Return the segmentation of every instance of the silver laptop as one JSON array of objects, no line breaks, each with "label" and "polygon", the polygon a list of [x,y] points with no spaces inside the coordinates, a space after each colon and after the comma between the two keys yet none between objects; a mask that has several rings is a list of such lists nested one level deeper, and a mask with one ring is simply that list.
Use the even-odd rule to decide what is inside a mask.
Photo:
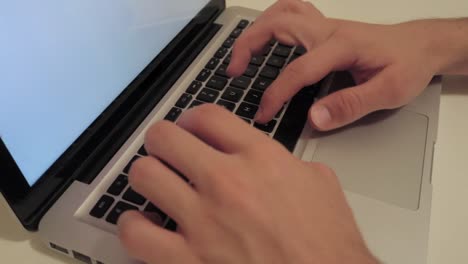
[{"label": "silver laptop", "polygon": [[0,189],[15,215],[25,228],[37,234],[52,250],[87,263],[138,263],[126,255],[117,237],[116,220],[126,210],[152,211],[159,215],[158,224],[174,231],[178,225],[155,205],[128,187],[128,170],[134,160],[147,154],[142,146],[145,130],[154,122],[164,119],[176,122],[183,110],[205,103],[219,104],[281,143],[302,160],[323,162],[334,168],[340,179],[364,236],[372,251],[385,263],[426,263],[432,189],[431,184],[432,155],[436,137],[441,80],[434,79],[425,92],[410,104],[398,110],[377,112],[347,127],[328,133],[315,132],[306,125],[307,111],[316,99],[353,84],[347,73],[334,73],[320,82],[302,90],[267,124],[254,124],[252,120],[263,92],[289,62],[306,52],[303,48],[284,45],[273,40],[266,47],[264,53],[253,58],[242,78],[230,79],[225,72],[230,59],[230,50],[235,40],[261,12],[238,7],[225,9],[225,2],[220,0],[164,1],[47,1],[30,2],[26,5],[13,1],[3,4],[0,30],[9,40],[0,42],[0,68],[2,81],[0,103]]}]

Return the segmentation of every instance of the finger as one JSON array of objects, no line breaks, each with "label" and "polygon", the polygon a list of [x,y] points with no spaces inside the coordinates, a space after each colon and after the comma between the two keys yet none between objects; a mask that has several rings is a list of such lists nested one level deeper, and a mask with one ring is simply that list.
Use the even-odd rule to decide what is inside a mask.
[{"label": "finger", "polygon": [[192,254],[188,246],[183,238],[180,234],[169,231],[155,225],[140,213],[135,211],[129,211],[122,214],[118,221],[119,237],[123,245],[131,256],[146,263],[172,263],[176,264],[181,263],[200,263],[198,259]]},{"label": "finger", "polygon": [[167,121],[160,121],[149,128],[146,134],[145,147],[149,154],[154,156],[168,163],[168,164],[198,185],[208,180],[207,175],[213,174],[213,164],[220,164],[224,161],[222,153],[205,143],[196,137],[175,124]]},{"label": "finger", "polygon": [[290,13],[285,13],[257,22],[239,37],[234,44],[231,61],[227,70],[229,75],[236,76],[240,76],[245,70],[250,61],[251,57],[260,52],[261,52],[271,39],[275,39],[284,44],[291,45],[304,45],[306,42],[303,36],[305,31],[304,22],[300,17]]},{"label": "finger", "polygon": [[296,93],[304,87],[318,82],[333,70],[344,68],[353,62],[353,57],[351,52],[336,41],[331,40],[295,60],[285,68],[279,76],[264,93],[255,119],[257,122],[264,123],[270,121],[286,102],[290,100]]},{"label": "finger", "polygon": [[395,108],[401,106],[403,101],[398,98],[396,94],[400,85],[390,80],[395,79],[391,76],[398,76],[398,71],[394,68],[388,68],[383,71],[368,81],[355,87],[347,88],[331,94],[316,102],[312,107],[309,113],[309,117],[314,127],[320,130],[331,130],[348,124],[362,117],[367,114],[377,110]]},{"label": "finger", "polygon": [[211,104],[206,104],[187,111],[180,117],[177,124],[210,145],[219,150],[229,154],[241,152],[243,150],[251,146],[258,141],[263,139],[263,137],[259,137],[261,133],[255,129],[251,128],[246,122],[219,106]]},{"label": "finger", "polygon": [[134,162],[130,170],[129,179],[131,186],[139,193],[151,201],[181,225],[184,226],[189,222],[195,222],[199,216],[199,198],[195,190],[181,178],[167,167],[160,161],[153,157],[143,157]]}]

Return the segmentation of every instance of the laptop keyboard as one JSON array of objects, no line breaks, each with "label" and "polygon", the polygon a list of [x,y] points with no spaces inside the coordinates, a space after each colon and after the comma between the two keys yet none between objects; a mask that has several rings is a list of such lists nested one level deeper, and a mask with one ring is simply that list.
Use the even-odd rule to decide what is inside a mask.
[{"label": "laptop keyboard", "polygon": [[[307,51],[302,47],[293,47],[280,44],[274,40],[270,41],[262,54],[252,58],[242,77],[231,78],[225,73],[231,58],[231,49],[236,39],[251,23],[247,20],[241,20],[236,27],[197,76],[163,119],[175,122],[184,110],[207,103],[215,103],[227,109],[258,129],[271,136],[281,121],[287,104],[278,112],[274,119],[266,124],[261,124],[253,122],[254,117],[258,109],[263,93],[277,77],[283,67]],[[127,210],[137,210],[154,213],[156,223],[170,230],[176,230],[176,223],[157,207],[130,187],[128,181],[128,172],[133,162],[139,158],[147,155],[143,145],[122,171],[108,188],[90,212],[91,216],[104,220],[111,224],[116,224],[120,215]]]}]

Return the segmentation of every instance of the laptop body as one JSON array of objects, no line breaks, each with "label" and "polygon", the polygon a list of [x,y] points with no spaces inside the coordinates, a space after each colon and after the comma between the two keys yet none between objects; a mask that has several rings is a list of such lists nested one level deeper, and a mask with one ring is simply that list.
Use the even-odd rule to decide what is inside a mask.
[{"label": "laptop body", "polygon": [[[249,90],[262,91],[254,87],[254,79],[258,77],[279,44],[274,42],[265,58],[238,102],[231,98],[222,98],[226,91],[207,86],[213,76],[224,76],[217,71],[230,54],[226,42],[236,30],[244,28],[259,15],[258,11],[238,7],[225,9],[223,1],[199,1],[188,11],[183,12],[171,5],[149,1],[145,3],[133,3],[123,9],[138,13],[141,20],[138,25],[151,28],[154,24],[150,18],[154,15],[142,13],[150,11],[170,10],[175,13],[159,12],[158,21],[170,22],[181,14],[188,18],[174,38],[165,37],[168,43],[165,48],[145,58],[148,62],[143,69],[131,76],[131,84],[122,86],[118,97],[111,100],[90,126],[86,127],[60,157],[32,184],[25,179],[21,166],[8,145],[5,132],[1,130],[0,165],[2,172],[0,186],[3,195],[24,227],[37,233],[46,245],[58,252],[88,263],[137,263],[126,255],[116,236],[115,216],[117,205],[121,202],[145,211],[151,204],[131,192],[120,177],[135,156],[143,155],[142,150],[144,132],[150,124],[162,119],[176,120],[181,111],[190,108],[195,101],[207,101],[216,96],[216,104],[221,100],[235,104],[234,113],[246,119],[252,113],[246,110],[240,111],[243,102],[247,106],[256,105],[251,101],[244,102]],[[273,129],[259,126],[303,160],[324,162],[334,169],[339,177],[363,234],[371,250],[385,263],[426,263],[432,189],[431,184],[432,155],[436,137],[440,87],[440,81],[436,78],[421,96],[408,105],[398,110],[374,113],[352,125],[336,131],[325,133],[314,131],[306,125],[307,110],[316,98],[350,85],[349,76],[337,72],[316,85],[306,88],[288,104],[280,114]],[[169,218],[163,218],[160,223],[171,230],[177,226]],[[285,64],[294,56],[296,49],[290,47]],[[179,104],[183,95],[191,95],[187,105]],[[200,95],[205,87],[218,93]],[[194,80],[203,83],[193,94]],[[210,61],[215,57],[220,60],[211,70]],[[107,196],[115,199],[110,203],[101,199]],[[107,13],[107,22],[112,22],[112,13]],[[109,207],[103,213],[98,209]],[[120,192],[114,190],[124,186]],[[223,47],[228,51],[220,52]]]}]

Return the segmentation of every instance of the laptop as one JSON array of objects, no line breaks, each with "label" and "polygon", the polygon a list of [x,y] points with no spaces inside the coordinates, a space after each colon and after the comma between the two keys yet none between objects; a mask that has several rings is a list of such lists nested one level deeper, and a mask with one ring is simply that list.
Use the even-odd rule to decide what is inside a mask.
[{"label": "laptop", "polygon": [[128,187],[128,171],[133,161],[148,154],[142,146],[145,130],[154,122],[164,119],[176,122],[182,111],[206,103],[214,103],[224,107],[281,143],[295,155],[303,160],[324,162],[333,168],[339,177],[366,241],[373,252],[385,263],[426,263],[432,191],[431,182],[432,157],[436,137],[441,84],[438,78],[434,79],[423,94],[406,106],[397,110],[376,112],[347,127],[327,133],[315,131],[307,125],[307,111],[316,99],[353,84],[347,73],[333,73],[319,83],[306,87],[287,103],[271,123],[260,125],[252,121],[263,92],[287,64],[307,51],[303,48],[286,46],[273,40],[266,46],[264,53],[253,58],[243,76],[232,80],[225,74],[234,40],[260,15],[259,11],[239,7],[225,8],[225,2],[220,0],[164,1],[47,1],[30,2],[26,5],[12,1],[3,4],[0,30],[4,34],[0,46],[2,81],[0,103],[0,188],[13,213],[26,229],[35,233],[52,250],[87,263],[138,263],[126,254],[117,237],[116,220],[126,210],[152,211],[160,215],[157,224],[174,231],[178,225],[155,205]]}]

